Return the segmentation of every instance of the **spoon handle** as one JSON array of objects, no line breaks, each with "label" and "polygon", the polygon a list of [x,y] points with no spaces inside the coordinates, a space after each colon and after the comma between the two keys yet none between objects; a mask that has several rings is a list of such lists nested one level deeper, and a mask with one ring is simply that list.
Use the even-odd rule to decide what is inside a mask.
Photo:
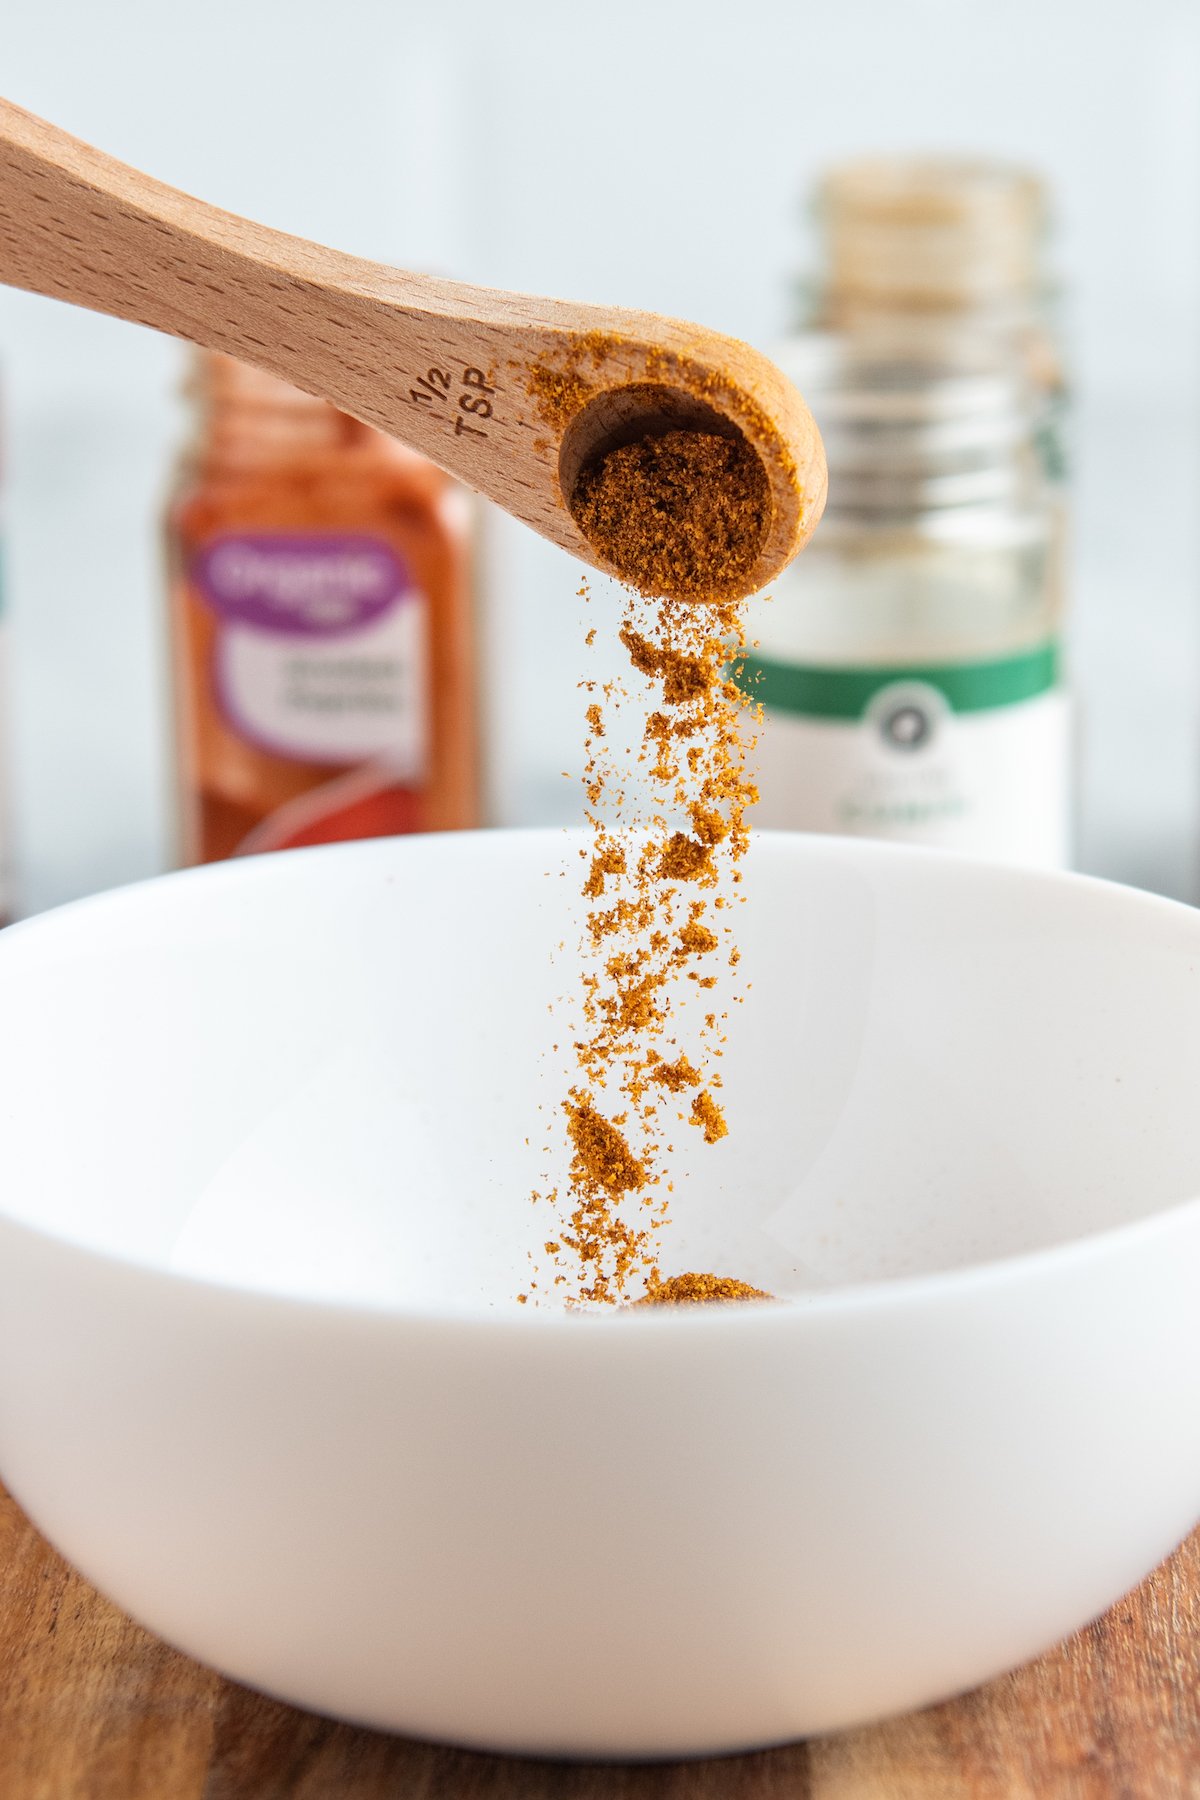
[{"label": "spoon handle", "polygon": [[377,309],[424,335],[426,356],[457,361],[472,345],[469,324],[502,313],[505,296],[428,278],[333,251],[225,212],[127,166],[7,101],[0,99],[0,277],[4,283],[146,325],[253,363],[336,400],[339,371],[361,358],[368,376],[377,374]]},{"label": "spoon handle", "polygon": [[[529,297],[405,272],[295,238],[210,206],[121,163],[0,98],[0,282],[153,327],[251,363],[403,440],[583,561],[597,561],[564,500],[559,469],[565,422],[539,403],[530,371],[551,365],[597,398],[616,389],[701,391],[758,449],[771,480],[775,514],[755,575],[769,580],[807,539],[824,503],[824,464],[818,433],[799,395],[766,358],[735,340],[650,314]],[[573,371],[586,345],[586,381]]]},{"label": "spoon handle", "polygon": [[[119,162],[7,101],[0,100],[0,281],[148,326],[252,363],[410,443],[519,515],[560,513],[554,524],[579,536],[549,495],[530,494],[526,469],[535,432],[508,407],[496,406],[494,390],[523,333],[514,296],[407,273],[312,244],[210,206]],[[512,488],[525,479],[526,492],[514,506]]]}]

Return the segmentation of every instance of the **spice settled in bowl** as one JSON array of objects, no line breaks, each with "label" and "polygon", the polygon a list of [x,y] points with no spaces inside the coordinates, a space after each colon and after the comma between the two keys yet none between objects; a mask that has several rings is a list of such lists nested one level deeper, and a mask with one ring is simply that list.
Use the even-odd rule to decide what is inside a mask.
[{"label": "spice settled in bowl", "polygon": [[677,1305],[751,1300],[760,1301],[774,1299],[773,1295],[737,1279],[709,1274],[686,1273],[669,1279],[650,1284],[645,1295],[633,1304],[641,1306],[656,1305]]}]

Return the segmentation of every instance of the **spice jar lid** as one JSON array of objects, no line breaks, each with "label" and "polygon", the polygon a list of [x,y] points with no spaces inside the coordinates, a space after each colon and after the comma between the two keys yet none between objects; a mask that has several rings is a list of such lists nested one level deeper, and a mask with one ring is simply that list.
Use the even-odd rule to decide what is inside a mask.
[{"label": "spice jar lid", "polygon": [[1047,210],[1043,184],[1031,172],[990,160],[930,156],[867,158],[830,169],[817,191],[816,212],[825,236],[830,312],[837,319],[840,306],[873,299],[895,307],[951,308],[1031,293],[1038,287]]}]

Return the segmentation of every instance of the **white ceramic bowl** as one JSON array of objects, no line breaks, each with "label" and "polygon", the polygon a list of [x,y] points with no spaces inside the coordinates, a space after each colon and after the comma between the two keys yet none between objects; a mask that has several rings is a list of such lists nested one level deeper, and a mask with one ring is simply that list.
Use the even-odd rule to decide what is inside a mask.
[{"label": "white ceramic bowl", "polygon": [[753,988],[728,1048],[729,1139],[686,1148],[670,1267],[712,1267],[792,1296],[786,1305],[588,1317],[517,1307],[542,1220],[527,1198],[543,1166],[536,1105],[554,1108],[563,1075],[547,1058],[547,1000],[570,982],[547,958],[569,915],[579,845],[558,834],[484,834],[339,847],[221,865],[82,903],[0,935],[0,1469],[38,1524],[104,1590],[171,1643],[276,1696],[374,1725],[501,1750],[624,1757],[725,1751],[834,1728],[947,1696],[1038,1652],[1115,1600],[1177,1542],[1200,1511],[1200,914],[1135,892],[893,849],[782,837],[757,840],[739,926]]}]

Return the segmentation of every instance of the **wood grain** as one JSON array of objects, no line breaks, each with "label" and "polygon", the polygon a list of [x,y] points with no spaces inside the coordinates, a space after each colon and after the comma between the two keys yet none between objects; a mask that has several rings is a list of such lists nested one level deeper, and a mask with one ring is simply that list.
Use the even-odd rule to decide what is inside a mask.
[{"label": "wood grain", "polygon": [[[654,314],[524,296],[425,277],[340,253],[239,218],[156,181],[0,99],[0,281],[153,327],[256,365],[405,441],[577,557],[601,567],[565,503],[560,480],[560,449],[586,438],[585,419],[604,422],[618,395],[659,393],[621,408],[624,433],[640,408],[650,429],[677,405],[682,423],[714,411],[744,434],[762,459],[772,493],[772,518],[746,591],[768,584],[805,543],[820,516],[825,494],[825,461],[815,424],[795,388],[766,358],[739,341]],[[529,386],[534,367],[576,372],[577,416],[549,416]]]},{"label": "wood grain", "polygon": [[1044,1659],[965,1698],[882,1726],[754,1755],[691,1764],[616,1766],[543,1763],[443,1749],[337,1724],[252,1694],[173,1652],[124,1617],[63,1562],[0,1490],[0,1794],[4,1800],[1171,1800],[1200,1794],[1200,1531],[1144,1585],[1100,1621]]}]

